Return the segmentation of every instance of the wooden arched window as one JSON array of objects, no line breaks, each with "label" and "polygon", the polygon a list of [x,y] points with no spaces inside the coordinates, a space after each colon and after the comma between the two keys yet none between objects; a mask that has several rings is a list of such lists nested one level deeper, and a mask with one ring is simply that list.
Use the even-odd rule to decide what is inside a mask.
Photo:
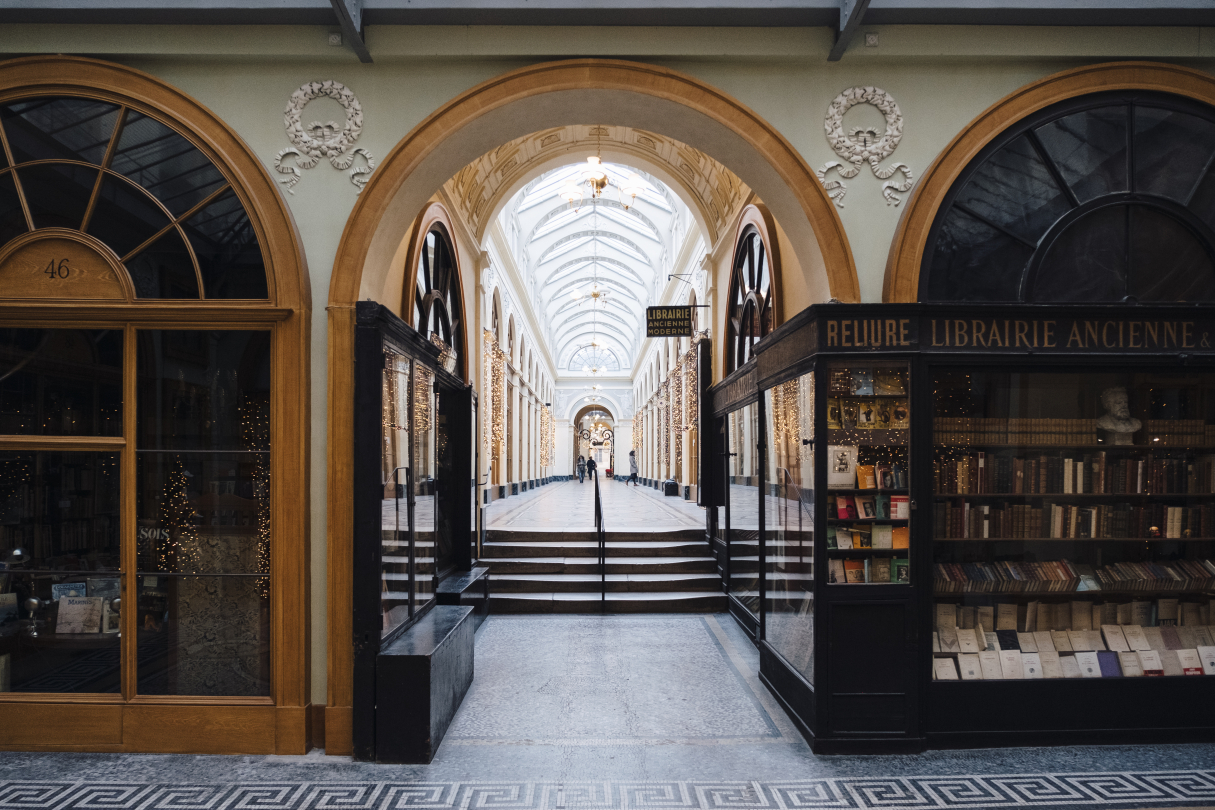
[{"label": "wooden arched window", "polygon": [[770,332],[776,325],[776,293],[779,274],[779,252],[775,238],[775,228],[765,207],[751,204],[742,212],[735,245],[726,316],[726,374],[730,373],[751,359],[753,345]]},{"label": "wooden arched window", "polygon": [[[305,731],[284,731],[275,708],[302,714],[309,698],[306,624],[295,607],[306,602],[307,525],[298,518],[306,487],[308,391],[296,372],[308,366],[309,286],[290,214],[261,162],[217,117],[180,91],[136,70],[92,59],[46,56],[0,62],[0,447],[0,502],[9,505],[0,535],[8,592],[17,594],[38,647],[13,648],[0,705],[17,696],[40,745],[79,746],[61,705],[67,691],[73,704],[104,703],[92,738],[149,750],[181,744],[163,737],[163,719],[148,716],[141,700],[173,705],[174,723],[215,730],[215,715],[242,726],[240,741],[218,731],[200,733],[189,744],[208,751],[304,752]],[[81,605],[69,606],[49,582],[81,583]],[[57,508],[35,507],[35,494],[55,493]]]},{"label": "wooden arched window", "polygon": [[433,204],[420,217],[408,266],[414,270],[406,297],[412,305],[411,324],[419,333],[450,351],[450,367],[466,379],[466,352],[463,297],[457,251],[453,243],[450,219],[441,205]]}]

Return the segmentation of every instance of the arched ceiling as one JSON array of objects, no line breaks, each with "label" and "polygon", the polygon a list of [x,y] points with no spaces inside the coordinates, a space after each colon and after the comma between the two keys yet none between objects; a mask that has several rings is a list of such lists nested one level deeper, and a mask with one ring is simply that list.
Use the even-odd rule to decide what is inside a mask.
[{"label": "arched ceiling", "polygon": [[[541,322],[559,375],[618,374],[631,372],[642,339],[645,307],[655,301],[672,269],[672,259],[687,238],[703,238],[687,205],[651,174],[630,166],[605,161],[608,185],[597,199],[583,183],[587,162],[570,162],[545,172],[520,188],[500,211],[499,220]],[[580,202],[569,203],[558,194],[570,182],[581,185],[584,196]],[[640,178],[641,191],[635,198],[623,196],[619,189],[634,174]]]},{"label": "arched ceiling", "polygon": [[508,199],[531,180],[554,167],[581,161],[598,147],[605,162],[615,162],[640,168],[668,188],[668,197],[682,196],[711,246],[729,229],[733,216],[751,191],[734,173],[704,153],[677,140],[645,130],[625,126],[573,125],[542,130],[505,143],[464,167],[444,185],[479,241],[483,239],[491,221]]}]

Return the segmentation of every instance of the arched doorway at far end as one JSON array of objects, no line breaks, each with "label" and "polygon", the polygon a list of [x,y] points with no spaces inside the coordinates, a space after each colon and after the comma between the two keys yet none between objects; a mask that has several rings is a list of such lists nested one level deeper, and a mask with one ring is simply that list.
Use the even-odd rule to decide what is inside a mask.
[{"label": "arched doorway at far end", "polygon": [[576,469],[578,457],[594,458],[601,473],[614,467],[616,420],[609,405],[597,402],[588,404],[579,409],[572,421],[574,434],[573,451],[573,460]]}]

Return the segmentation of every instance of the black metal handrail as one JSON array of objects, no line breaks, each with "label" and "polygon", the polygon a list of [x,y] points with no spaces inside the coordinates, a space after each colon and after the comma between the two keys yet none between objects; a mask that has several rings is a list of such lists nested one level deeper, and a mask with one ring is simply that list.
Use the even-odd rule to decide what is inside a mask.
[{"label": "black metal handrail", "polygon": [[595,494],[594,509],[595,527],[598,544],[598,560],[601,577],[601,610],[606,613],[606,532],[599,483],[598,473],[597,469],[592,472]]}]

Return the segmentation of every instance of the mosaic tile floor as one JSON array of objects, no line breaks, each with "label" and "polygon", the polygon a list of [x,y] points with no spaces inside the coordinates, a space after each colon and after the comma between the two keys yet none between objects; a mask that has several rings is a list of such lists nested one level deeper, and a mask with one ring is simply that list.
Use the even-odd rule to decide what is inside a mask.
[{"label": "mosaic tile floor", "polygon": [[756,678],[757,652],[727,615],[492,616],[477,636],[476,680],[434,762],[426,766],[379,766],[315,752],[307,756],[234,757],[145,755],[0,753],[0,810],[470,810],[624,810],[637,807],[670,810],[796,810],[815,808],[1108,808],[1215,807],[1215,744],[1157,745],[934,751],[918,755],[818,757],[812,753]]},{"label": "mosaic tile floor", "polygon": [[[519,495],[495,501],[485,508],[485,524],[488,530],[551,530],[594,530],[594,488],[590,481],[581,484],[576,480],[565,482],[556,482]],[[620,481],[601,478],[601,493],[607,529],[611,532],[666,531],[685,529],[704,529],[705,511],[696,504],[677,497],[665,497],[652,488],[627,485]]]}]

